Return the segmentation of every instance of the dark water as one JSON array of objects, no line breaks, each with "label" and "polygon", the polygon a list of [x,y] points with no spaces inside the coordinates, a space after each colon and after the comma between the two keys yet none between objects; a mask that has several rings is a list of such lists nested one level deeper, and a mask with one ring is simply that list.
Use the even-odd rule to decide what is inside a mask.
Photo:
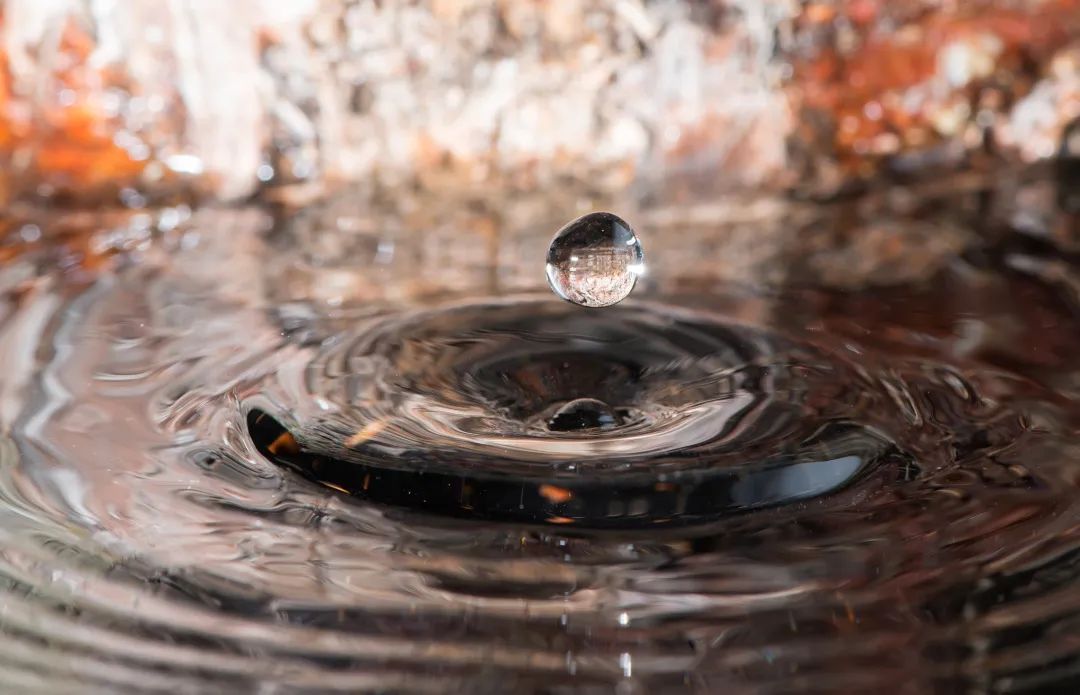
[{"label": "dark water", "polygon": [[547,693],[1076,692],[1080,685],[1080,442],[1077,436],[1079,315],[1067,288],[1069,264],[1049,254],[1012,253],[1028,264],[960,256],[904,289],[827,290],[789,281],[758,289],[684,273],[662,259],[674,233],[652,232],[650,283],[616,308],[583,310],[542,291],[545,227],[517,246],[482,235],[459,248],[434,228],[421,237],[339,216],[328,233],[301,220],[274,226],[262,213],[207,210],[191,218],[173,211],[85,228],[42,222],[43,241],[11,247],[0,277],[3,293],[0,401],[0,682],[20,692],[404,692]]}]

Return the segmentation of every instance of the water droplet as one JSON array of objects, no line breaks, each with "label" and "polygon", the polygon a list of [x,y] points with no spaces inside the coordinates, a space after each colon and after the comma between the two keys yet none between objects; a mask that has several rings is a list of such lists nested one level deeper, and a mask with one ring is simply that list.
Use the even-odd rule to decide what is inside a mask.
[{"label": "water droplet", "polygon": [[576,304],[589,307],[605,307],[619,302],[631,292],[644,269],[644,259],[640,242],[630,225],[616,215],[604,211],[585,215],[567,224],[555,234],[549,247],[546,260],[546,274],[552,290],[561,298]]}]

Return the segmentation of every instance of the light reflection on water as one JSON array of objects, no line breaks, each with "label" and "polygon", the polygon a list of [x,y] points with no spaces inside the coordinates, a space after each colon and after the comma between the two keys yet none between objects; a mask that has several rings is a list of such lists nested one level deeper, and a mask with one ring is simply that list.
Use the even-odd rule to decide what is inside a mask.
[{"label": "light reflection on water", "polygon": [[[61,263],[79,240],[26,249],[0,269],[3,294],[0,471],[0,625],[5,633],[0,668],[5,683],[32,691],[713,692],[1026,691],[1075,685],[1080,497],[1077,493],[1075,314],[1057,291],[1027,277],[966,266],[945,269],[920,289],[840,293],[793,286],[757,292],[680,273],[653,242],[649,281],[631,301],[602,312],[579,310],[542,293],[542,262],[529,235],[451,250],[405,229],[312,234],[304,219],[269,230],[260,213],[207,210],[150,240],[117,228],[106,235],[122,253]],[[612,430],[552,432],[545,425],[559,405],[583,396],[602,400],[621,418]],[[542,248],[551,232],[539,225],[535,244]],[[261,413],[276,430],[252,426]]]}]

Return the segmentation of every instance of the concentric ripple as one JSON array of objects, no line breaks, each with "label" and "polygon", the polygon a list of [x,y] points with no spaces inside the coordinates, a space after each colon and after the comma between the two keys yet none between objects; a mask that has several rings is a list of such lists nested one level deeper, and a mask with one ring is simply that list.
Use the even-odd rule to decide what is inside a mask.
[{"label": "concentric ripple", "polygon": [[[1046,349],[1024,353],[1029,324],[1055,333],[1043,346],[1076,344],[1076,321],[1047,289],[1012,278],[948,279],[954,306],[940,306],[941,288],[903,301],[907,315],[885,294],[657,297],[592,312],[526,293],[338,306],[289,298],[259,230],[225,213],[204,214],[200,237],[167,240],[91,278],[11,263],[0,271],[3,304],[0,344],[6,367],[0,391],[0,682],[21,692],[544,692],[1073,692],[1080,662],[1080,511],[1075,364]],[[979,315],[956,299],[968,292],[995,307]]]},{"label": "concentric ripple", "polygon": [[[306,421],[283,424],[298,407],[281,402],[268,412],[258,408],[249,415],[249,428],[263,455],[325,485],[360,497],[468,517],[597,526],[652,526],[708,520],[722,514],[811,497],[838,489],[886,458],[898,463],[903,458],[883,435],[852,421],[860,405],[837,400],[820,409],[806,408],[805,393],[836,391],[830,384],[858,378],[817,351],[785,342],[761,331],[667,306],[634,304],[593,313],[548,300],[518,299],[467,304],[373,318],[325,340],[325,347],[304,366],[306,397],[324,410]],[[611,420],[606,428],[570,427],[565,408],[592,409]],[[558,413],[564,413],[561,426],[551,427]]]}]

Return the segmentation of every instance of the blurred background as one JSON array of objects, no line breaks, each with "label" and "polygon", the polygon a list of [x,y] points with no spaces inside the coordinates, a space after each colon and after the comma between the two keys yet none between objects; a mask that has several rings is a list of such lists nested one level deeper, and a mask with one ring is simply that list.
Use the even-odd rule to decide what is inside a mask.
[{"label": "blurred background", "polygon": [[[964,251],[1018,235],[1072,250],[1078,201],[1066,181],[1080,156],[1080,3],[1064,0],[758,2],[749,0],[434,0],[407,2],[364,0],[167,0],[5,0],[0,17],[0,192],[11,244],[33,241],[43,208],[150,208],[254,201],[292,211],[318,199],[346,198],[321,225],[352,238],[359,229],[422,228],[433,239],[435,225],[483,238],[489,266],[501,242],[603,205],[615,206],[672,243],[667,259],[680,275],[759,283],[794,277],[844,287],[916,280]],[[724,249],[702,264],[702,243]]]},{"label": "blurred background", "polygon": [[434,0],[414,2],[351,0],[242,0],[225,4],[203,0],[6,0],[2,16],[2,146],[4,199],[126,203],[188,196],[232,201],[286,187],[322,190],[346,182],[391,186],[525,189],[573,181],[595,191],[620,191],[637,182],[668,178],[715,192],[755,190],[827,197],[865,187],[879,177],[912,178],[952,170],[984,172],[1043,161],[1080,147],[1065,136],[1080,111],[1080,7],[1068,0],[754,2],[739,0]]}]

